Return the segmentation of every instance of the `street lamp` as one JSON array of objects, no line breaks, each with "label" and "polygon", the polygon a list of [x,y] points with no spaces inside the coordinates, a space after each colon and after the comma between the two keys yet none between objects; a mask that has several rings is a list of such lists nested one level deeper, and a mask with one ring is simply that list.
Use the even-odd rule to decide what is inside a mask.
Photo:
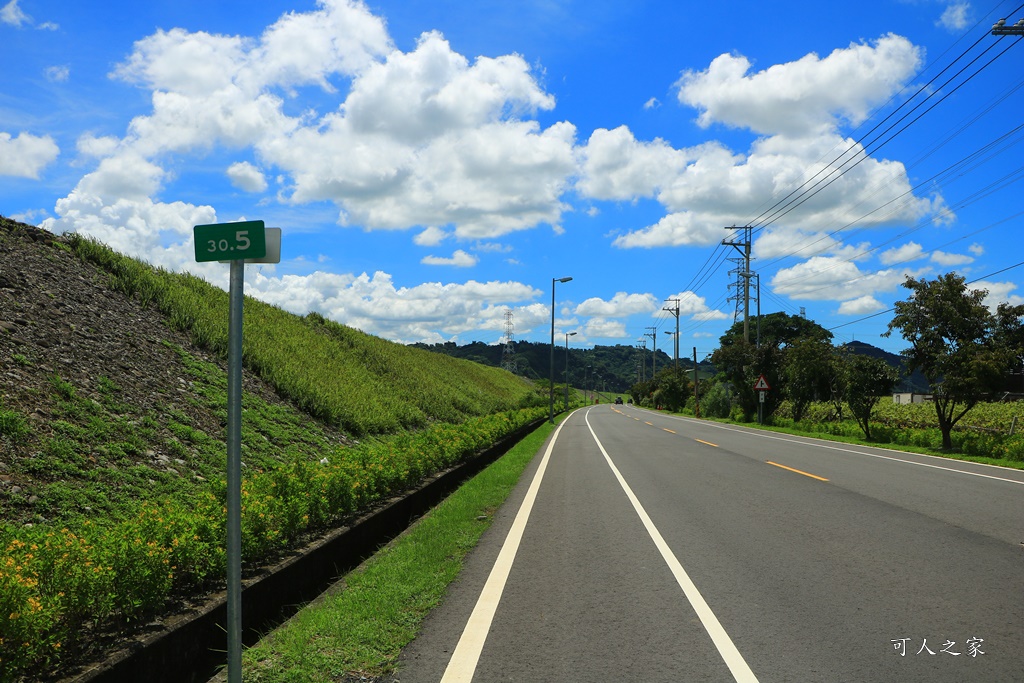
[{"label": "street lamp", "polygon": [[678,332],[668,331],[664,332],[664,334],[674,337],[674,366],[678,368],[679,342]]},{"label": "street lamp", "polygon": [[553,401],[554,383],[554,330],[555,308],[555,283],[566,283],[572,280],[572,276],[563,278],[552,278],[552,285],[551,324],[550,353],[550,360],[549,379],[550,383],[549,400],[549,423],[554,423]]},{"label": "street lamp", "polygon": [[565,334],[565,349],[566,353],[565,370],[565,410],[568,410],[569,404],[569,389],[568,385],[569,379],[569,364],[568,341],[568,336],[575,336],[578,332],[569,332]]}]

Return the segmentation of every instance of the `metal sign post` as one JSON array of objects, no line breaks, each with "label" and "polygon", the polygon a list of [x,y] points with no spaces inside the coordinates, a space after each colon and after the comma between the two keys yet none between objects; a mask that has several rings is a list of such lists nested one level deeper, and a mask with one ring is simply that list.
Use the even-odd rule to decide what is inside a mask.
[{"label": "metal sign post", "polygon": [[771,389],[765,378],[764,375],[760,375],[753,389],[759,393],[758,416],[758,425],[763,424],[763,406],[764,405],[766,393]]},{"label": "metal sign post", "polygon": [[241,430],[242,396],[242,342],[245,263],[277,263],[280,259],[280,228],[266,229],[262,220],[233,223],[194,226],[195,254],[197,262],[221,261],[230,263],[229,288],[229,320],[227,414],[227,620],[228,652],[227,665],[228,683],[241,683],[242,630],[241,609]]},{"label": "metal sign post", "polygon": [[227,587],[228,683],[241,683],[241,493],[241,445],[242,331],[244,288],[244,261],[234,259],[230,264],[228,392],[227,459]]}]

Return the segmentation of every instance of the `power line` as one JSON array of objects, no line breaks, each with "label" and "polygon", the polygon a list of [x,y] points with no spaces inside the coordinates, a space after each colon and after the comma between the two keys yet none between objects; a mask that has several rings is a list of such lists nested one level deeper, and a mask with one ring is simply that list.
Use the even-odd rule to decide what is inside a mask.
[{"label": "power line", "polygon": [[[868,320],[894,311],[895,307],[891,307],[885,310],[863,317],[859,319],[838,325],[827,329],[830,331]],[[1022,261],[994,272],[985,275],[965,283],[966,286],[978,282],[1024,265],[1024,261]]]}]

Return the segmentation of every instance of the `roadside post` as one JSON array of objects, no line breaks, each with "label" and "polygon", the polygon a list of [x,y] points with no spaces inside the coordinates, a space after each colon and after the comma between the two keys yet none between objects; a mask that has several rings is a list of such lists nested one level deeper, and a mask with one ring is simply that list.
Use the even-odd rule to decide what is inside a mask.
[{"label": "roadside post", "polygon": [[242,358],[242,333],[244,290],[244,263],[279,263],[281,232],[279,228],[266,228],[263,221],[242,222],[194,226],[195,257],[197,262],[218,262],[230,264],[229,287],[229,336],[227,406],[228,410],[227,429],[227,587],[228,683],[242,683],[241,658],[242,650],[241,627],[241,450]]},{"label": "roadside post", "polygon": [[754,390],[758,392],[759,396],[758,411],[758,425],[763,424],[763,407],[765,400],[766,393],[771,389],[763,375],[760,375],[754,386]]}]

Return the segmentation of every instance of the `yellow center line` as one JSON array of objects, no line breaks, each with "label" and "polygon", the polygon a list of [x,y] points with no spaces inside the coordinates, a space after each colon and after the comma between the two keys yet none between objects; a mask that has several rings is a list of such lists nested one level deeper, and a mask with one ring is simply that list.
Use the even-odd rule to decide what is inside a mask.
[{"label": "yellow center line", "polygon": [[645,425],[646,424],[650,426],[653,426],[653,423],[649,422],[650,421],[645,421]]},{"label": "yellow center line", "polygon": [[827,482],[830,481],[826,478],[822,477],[812,474],[771,461],[765,461],[769,464],[786,470],[806,476],[814,479]]},{"label": "yellow center line", "polygon": [[676,432],[670,429],[664,428],[663,429],[663,430],[669,433],[676,434]]},{"label": "yellow center line", "polygon": [[695,441],[714,447],[719,447],[718,445],[710,442],[699,439],[695,439]]}]

